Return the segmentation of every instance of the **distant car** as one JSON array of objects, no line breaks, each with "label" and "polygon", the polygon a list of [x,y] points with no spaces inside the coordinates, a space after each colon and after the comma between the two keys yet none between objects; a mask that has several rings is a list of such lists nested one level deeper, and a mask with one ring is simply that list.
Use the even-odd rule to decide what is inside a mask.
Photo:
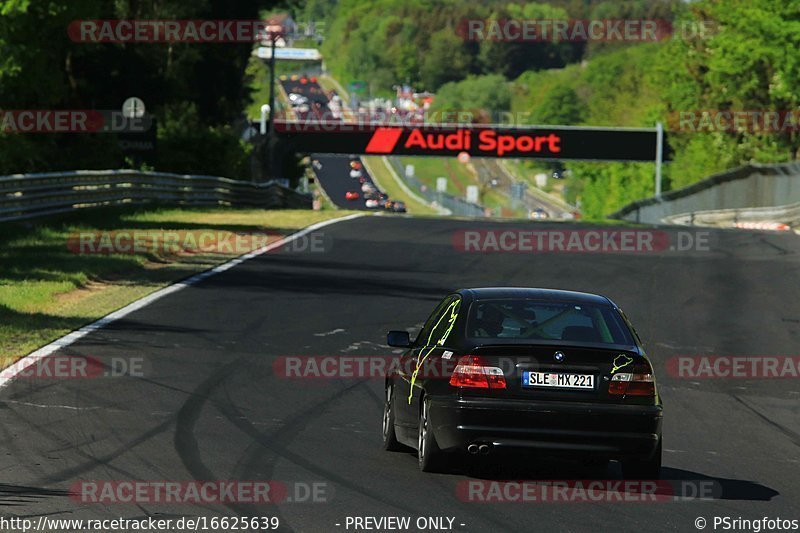
[{"label": "distant car", "polygon": [[295,93],[291,93],[287,96],[290,102],[293,106],[304,104],[308,104],[308,98],[302,95]]},{"label": "distant car", "polygon": [[356,179],[354,178],[359,178],[362,176],[362,172],[360,170],[356,169],[352,169],[349,174],[351,178]]},{"label": "distant car", "polygon": [[360,161],[356,160],[351,160],[350,163],[350,167],[355,170],[360,170],[362,167],[362,165]]},{"label": "distant car", "polygon": [[534,209],[530,212],[530,218],[539,220],[540,219],[545,219],[549,218],[549,215],[544,209],[538,208]]},{"label": "distant car", "polygon": [[378,200],[374,198],[371,198],[367,200],[366,199],[365,206],[370,209],[378,208],[379,206],[379,202]]},{"label": "distant car", "polygon": [[482,288],[461,290],[444,297],[427,320],[413,343],[406,331],[390,331],[386,339],[389,346],[407,349],[384,384],[383,443],[386,450],[416,449],[421,471],[447,471],[449,457],[530,451],[543,456],[620,461],[624,479],[659,479],[662,454],[662,404],[651,363],[633,327],[619,308],[606,297],[588,293],[532,288]]},{"label": "distant car", "polygon": [[363,184],[367,182],[367,178],[363,176],[362,176],[358,178],[358,179],[361,184]]},{"label": "distant car", "polygon": [[360,198],[360,194],[358,192],[354,191],[349,191],[345,193],[345,199],[350,201],[359,199]]},{"label": "distant car", "polygon": [[373,185],[367,182],[368,183],[364,183],[361,188],[362,192],[366,193],[372,191],[376,190],[375,189]]},{"label": "distant car", "polygon": [[395,201],[392,205],[392,211],[398,213],[406,213],[407,211],[405,203],[401,201]]}]

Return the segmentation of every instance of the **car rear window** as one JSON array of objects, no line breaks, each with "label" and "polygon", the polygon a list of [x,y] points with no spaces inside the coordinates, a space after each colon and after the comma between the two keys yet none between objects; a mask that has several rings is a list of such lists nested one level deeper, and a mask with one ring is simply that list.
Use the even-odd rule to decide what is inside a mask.
[{"label": "car rear window", "polygon": [[634,345],[633,337],[622,319],[612,307],[576,303],[527,300],[499,299],[479,301],[472,304],[467,323],[467,337],[482,339],[505,339],[558,340],[578,342],[629,345]]}]

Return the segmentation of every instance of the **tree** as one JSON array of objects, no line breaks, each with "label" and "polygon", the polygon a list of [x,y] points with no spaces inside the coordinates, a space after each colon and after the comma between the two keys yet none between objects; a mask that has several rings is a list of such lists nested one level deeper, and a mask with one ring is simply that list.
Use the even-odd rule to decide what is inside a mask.
[{"label": "tree", "polygon": [[420,70],[420,78],[424,88],[435,91],[442,85],[448,82],[462,79],[469,70],[470,59],[465,49],[464,41],[450,28],[444,28],[431,35],[430,42],[430,47],[422,62]]}]

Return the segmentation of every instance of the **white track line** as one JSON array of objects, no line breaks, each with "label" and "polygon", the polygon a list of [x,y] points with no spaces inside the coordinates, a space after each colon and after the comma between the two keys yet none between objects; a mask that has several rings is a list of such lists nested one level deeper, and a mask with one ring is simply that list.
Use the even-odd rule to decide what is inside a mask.
[{"label": "white track line", "polygon": [[316,223],[266,246],[240,256],[227,262],[202,272],[163,288],[129,304],[122,308],[96,321],[70,333],[27,355],[0,372],[0,389],[4,388],[25,369],[55,352],[73,344],[81,338],[149,305],[157,300],[195,284],[205,279],[228,270],[248,260],[261,255],[321,228],[340,222],[364,216],[364,214],[355,214]]}]

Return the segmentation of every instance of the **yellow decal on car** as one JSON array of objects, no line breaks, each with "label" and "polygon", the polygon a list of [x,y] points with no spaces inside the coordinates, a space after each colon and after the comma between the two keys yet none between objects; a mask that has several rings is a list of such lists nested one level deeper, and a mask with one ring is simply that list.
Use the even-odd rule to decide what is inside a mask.
[{"label": "yellow decal on car", "polygon": [[620,354],[614,359],[613,363],[613,367],[610,374],[613,374],[622,368],[632,363],[634,359],[624,354]]},{"label": "yellow decal on car", "polygon": [[411,377],[408,400],[408,403],[411,404],[413,393],[413,388],[420,368],[431,353],[435,350],[437,346],[443,346],[452,330],[456,321],[460,307],[461,300],[460,299],[451,303],[431,330],[425,346],[431,346],[431,341],[434,335],[442,321],[446,316],[448,326],[439,340],[423,354],[424,349],[420,351],[417,357],[417,362],[416,367]]}]

